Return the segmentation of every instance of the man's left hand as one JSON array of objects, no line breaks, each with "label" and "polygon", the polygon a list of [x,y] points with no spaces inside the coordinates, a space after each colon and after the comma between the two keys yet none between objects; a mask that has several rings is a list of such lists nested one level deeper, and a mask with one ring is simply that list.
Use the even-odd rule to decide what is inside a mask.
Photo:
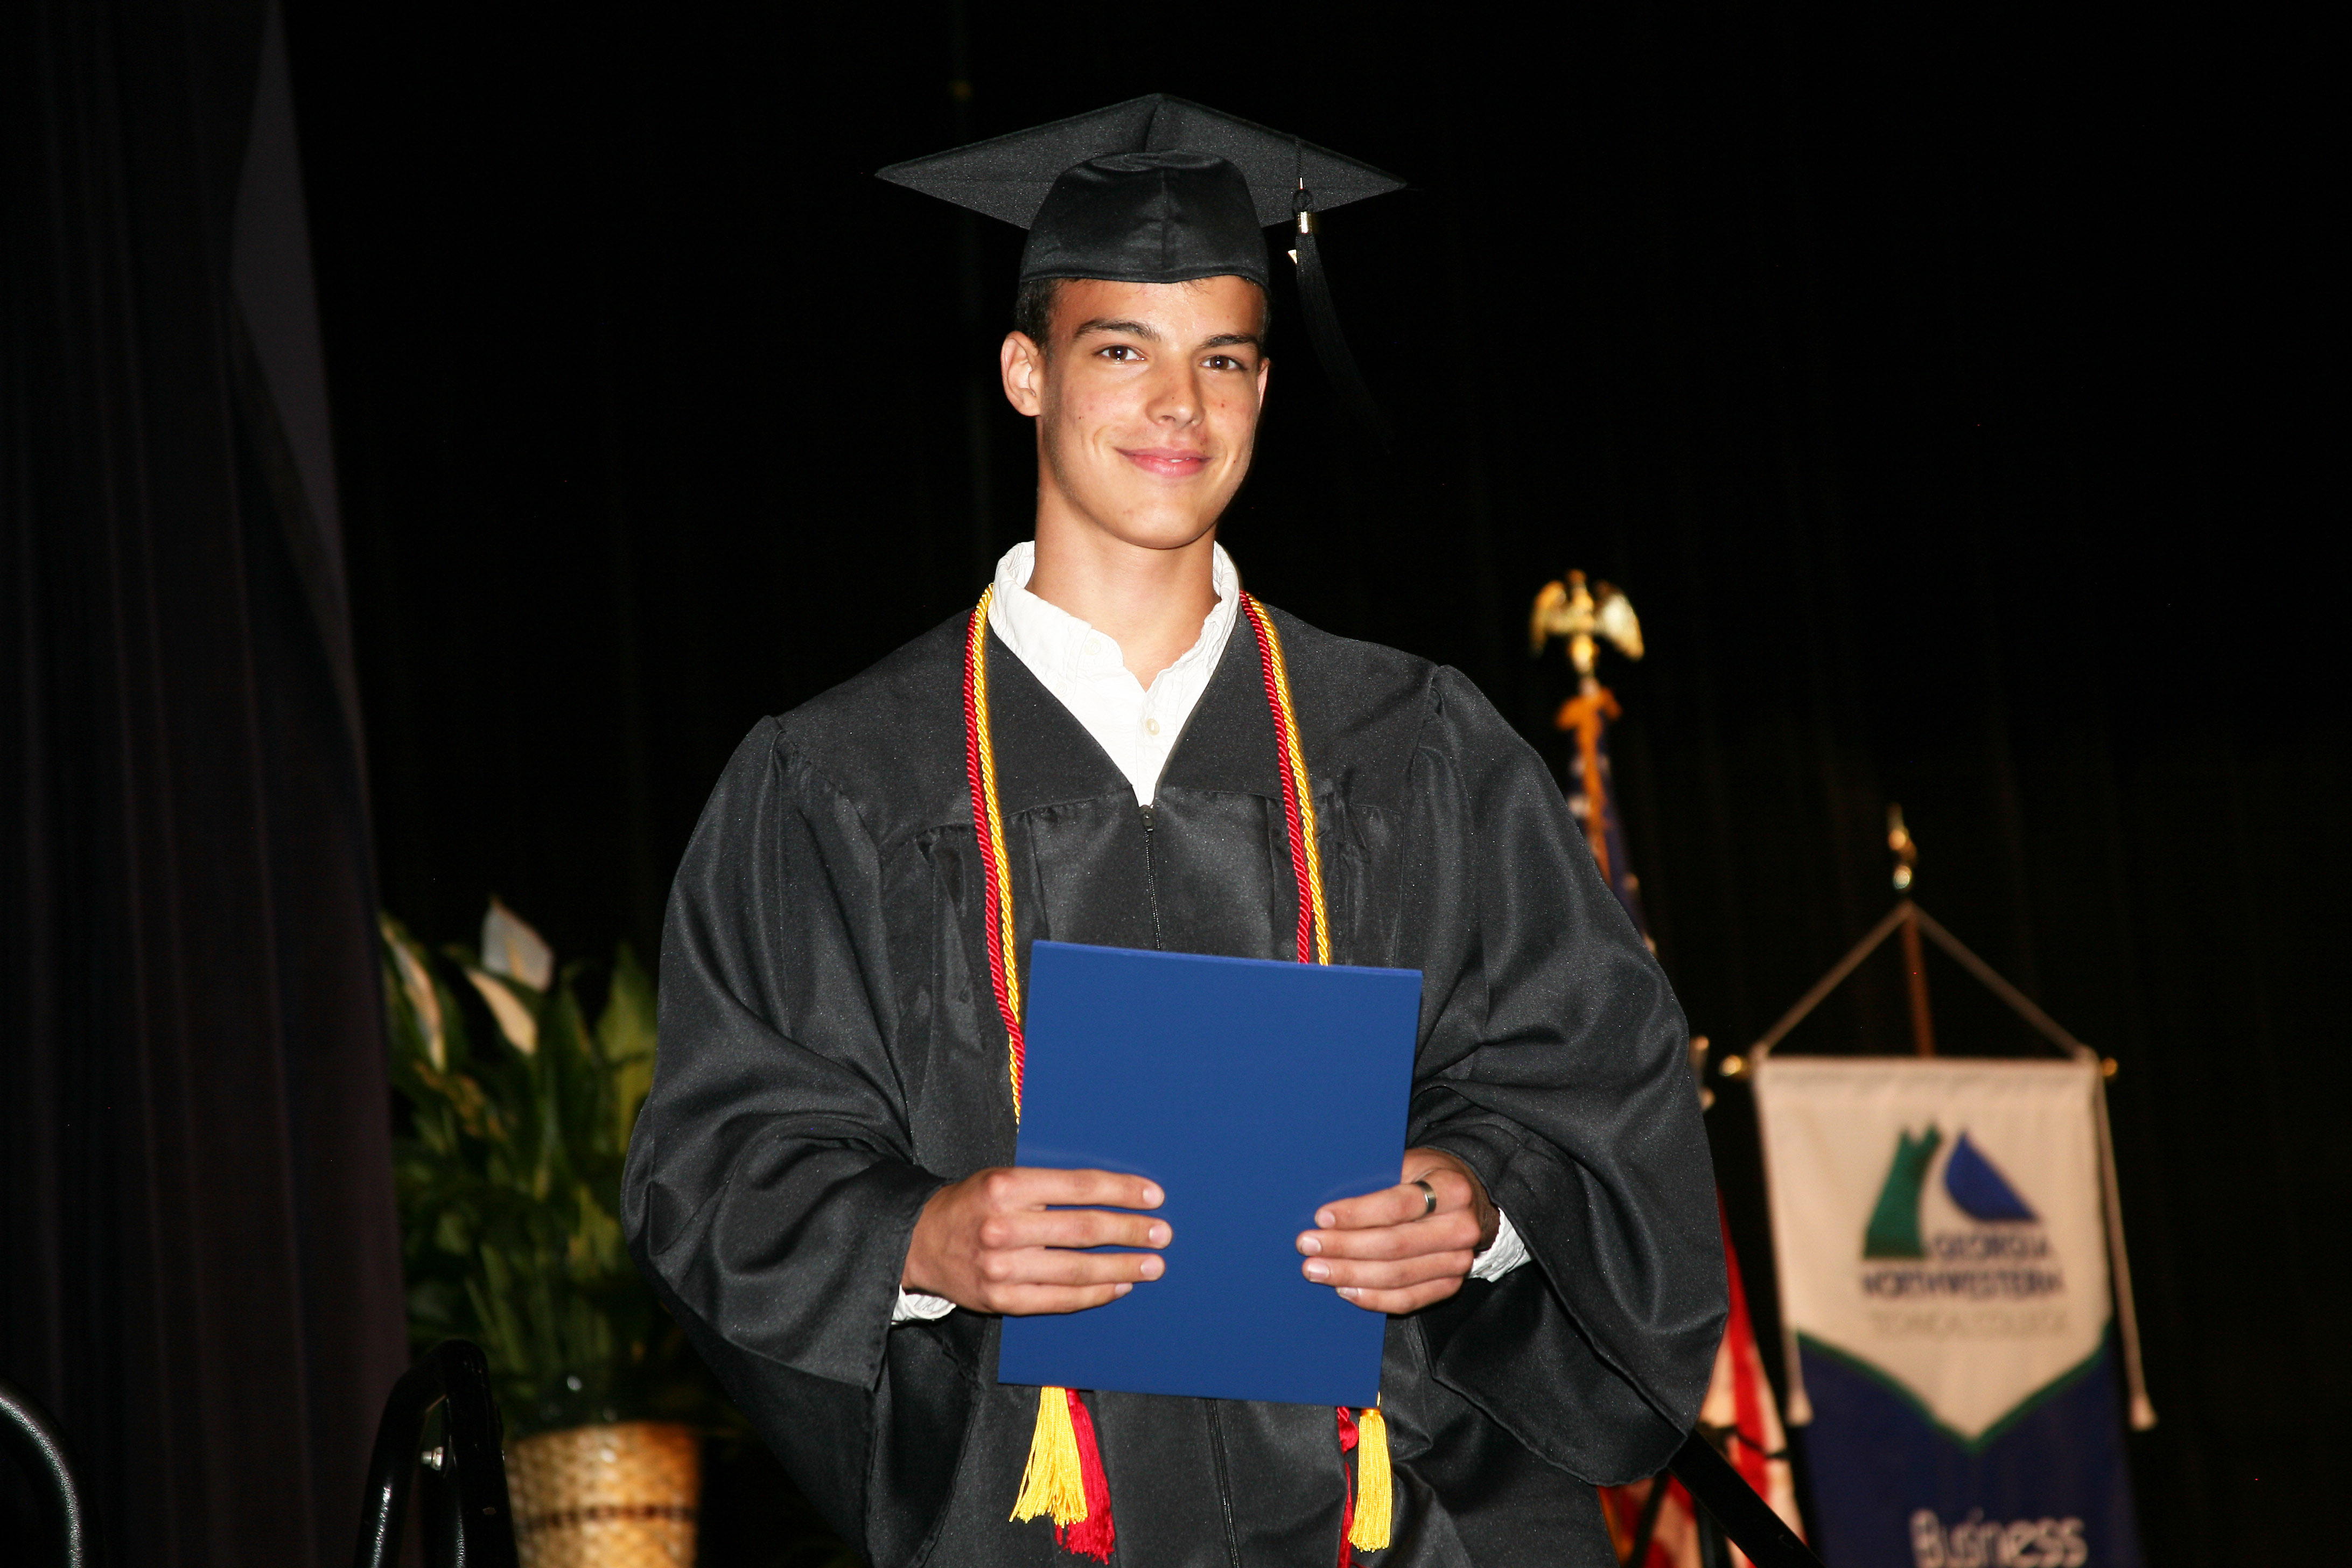
[{"label": "man's left hand", "polygon": [[1479,1253],[1494,1242],[1500,1218],[1479,1177],[1461,1160],[1438,1149],[1418,1148],[1406,1152],[1400,1186],[1325,1205],[1316,1214],[1317,1229],[1301,1234],[1296,1245],[1307,1258],[1302,1268],[1307,1279],[1336,1287],[1342,1297],[1367,1310],[1391,1314],[1412,1312],[1456,1294]]}]

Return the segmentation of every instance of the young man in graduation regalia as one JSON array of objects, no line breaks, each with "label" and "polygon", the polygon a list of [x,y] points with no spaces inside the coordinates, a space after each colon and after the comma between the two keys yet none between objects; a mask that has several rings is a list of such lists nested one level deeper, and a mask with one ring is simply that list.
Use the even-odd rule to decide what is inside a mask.
[{"label": "young man in graduation regalia", "polygon": [[[677,875],[662,954],[659,1064],[631,1145],[624,1206],[634,1255],[803,1490],[877,1568],[1117,1562],[1152,1568],[1612,1563],[1592,1487],[1654,1473],[1674,1453],[1699,1407],[1727,1310],[1711,1175],[1677,1005],[1610,893],[1547,770],[1464,676],[1402,653],[1325,634],[1248,596],[1214,535],[1248,465],[1266,384],[1267,226],[1396,184],[1365,165],[1181,100],[1154,97],[884,172],[1030,228],[1003,384],[1038,433],[1036,538],[1006,554],[981,603],[844,685],[751,732],[721,778]],[[993,1374],[1003,1315],[1090,1310],[1161,1276],[1160,1192],[1132,1175],[1014,1168],[1025,953],[1034,940],[1416,969],[1425,977],[1408,1142],[1398,1187],[1325,1207],[1297,1243],[1304,1276],[1389,1319],[1376,1410],[1001,1386]]]}]

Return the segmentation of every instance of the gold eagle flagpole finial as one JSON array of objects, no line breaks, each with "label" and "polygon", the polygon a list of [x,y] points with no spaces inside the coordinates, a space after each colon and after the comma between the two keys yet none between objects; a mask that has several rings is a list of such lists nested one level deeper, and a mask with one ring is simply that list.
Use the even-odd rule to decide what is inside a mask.
[{"label": "gold eagle flagpole finial", "polygon": [[1579,692],[1561,706],[1555,717],[1555,727],[1577,737],[1580,790],[1570,803],[1583,821],[1597,865],[1605,881],[1613,879],[1606,831],[1607,781],[1599,758],[1604,725],[1621,716],[1615,695],[1599,682],[1595,672],[1599,641],[1606,640],[1630,659],[1639,661],[1644,651],[1639,621],[1627,597],[1605,580],[1589,584],[1583,572],[1571,570],[1561,579],[1547,584],[1536,597],[1530,618],[1530,657],[1539,656],[1553,637],[1566,638],[1568,658],[1579,677]]},{"label": "gold eagle flagpole finial", "polygon": [[1590,585],[1582,571],[1570,571],[1562,579],[1547,584],[1535,599],[1530,624],[1530,655],[1539,656],[1552,637],[1567,638],[1570,662],[1586,682],[1593,679],[1597,650],[1596,638],[1608,640],[1631,660],[1641,660],[1644,652],[1639,620],[1624,594],[1604,580]]}]

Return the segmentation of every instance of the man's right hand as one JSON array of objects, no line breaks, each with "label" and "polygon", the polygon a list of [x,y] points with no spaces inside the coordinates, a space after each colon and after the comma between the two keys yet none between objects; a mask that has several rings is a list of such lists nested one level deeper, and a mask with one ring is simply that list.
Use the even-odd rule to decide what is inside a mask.
[{"label": "man's right hand", "polygon": [[1160,1186],[1145,1178],[1099,1171],[1013,1167],[984,1170],[939,1190],[928,1202],[916,1226],[900,1282],[904,1289],[947,1299],[969,1310],[1007,1315],[1065,1313],[1099,1306],[1127,1294],[1135,1282],[1160,1279],[1165,1261],[1153,1252],[1092,1253],[1079,1249],[1106,1246],[1158,1249],[1168,1245],[1173,1232],[1167,1222],[1129,1211],[1156,1209],[1165,1199]]}]

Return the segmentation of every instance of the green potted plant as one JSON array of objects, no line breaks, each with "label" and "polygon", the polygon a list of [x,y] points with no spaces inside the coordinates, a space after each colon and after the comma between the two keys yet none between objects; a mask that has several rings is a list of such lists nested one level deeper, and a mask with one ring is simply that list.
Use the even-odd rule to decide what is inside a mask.
[{"label": "green potted plant", "polygon": [[[655,1037],[654,984],[624,944],[610,966],[556,963],[541,936],[494,900],[477,951],[452,945],[435,955],[387,914],[381,922],[394,1084],[408,1112],[394,1148],[412,1340],[420,1347],[456,1335],[483,1346],[507,1421],[509,1479],[523,1568],[614,1563],[693,1563],[699,1482],[699,1432],[731,1415],[626,1255],[618,1218],[620,1179],[631,1126],[652,1079]],[[593,1018],[582,997],[602,989]]]}]

